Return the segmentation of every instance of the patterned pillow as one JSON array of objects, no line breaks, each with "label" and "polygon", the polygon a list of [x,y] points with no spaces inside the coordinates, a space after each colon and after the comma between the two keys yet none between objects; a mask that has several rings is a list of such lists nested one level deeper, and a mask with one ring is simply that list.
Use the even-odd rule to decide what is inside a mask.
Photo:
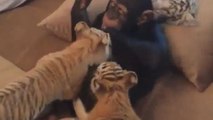
[{"label": "patterned pillow", "polygon": [[166,23],[176,25],[193,26],[197,24],[197,20],[196,19],[198,11],[198,0],[152,0],[153,6],[154,18],[157,20],[164,18],[166,21]]}]

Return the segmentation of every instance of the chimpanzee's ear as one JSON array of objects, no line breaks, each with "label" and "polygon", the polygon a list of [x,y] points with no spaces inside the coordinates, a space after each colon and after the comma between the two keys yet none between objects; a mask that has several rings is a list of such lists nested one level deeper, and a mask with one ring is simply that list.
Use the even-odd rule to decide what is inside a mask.
[{"label": "chimpanzee's ear", "polygon": [[136,24],[140,25],[144,25],[143,24],[154,19],[154,14],[153,10],[147,10],[145,11],[144,11],[138,19],[138,23]]}]

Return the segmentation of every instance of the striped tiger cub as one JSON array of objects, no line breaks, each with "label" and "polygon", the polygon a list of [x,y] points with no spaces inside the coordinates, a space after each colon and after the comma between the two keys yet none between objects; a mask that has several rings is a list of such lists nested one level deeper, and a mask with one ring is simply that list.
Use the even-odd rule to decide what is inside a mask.
[{"label": "striped tiger cub", "polygon": [[[93,109],[88,113],[86,112],[82,102],[79,98],[75,100],[74,100],[73,104],[78,118],[80,120],[140,120],[140,119],[136,114],[133,109],[130,102],[128,92],[130,88],[137,84],[138,81],[137,76],[134,72],[130,71],[124,70],[117,64],[114,62],[104,62],[98,67],[90,86],[92,91],[95,95],[97,99],[97,102]],[[66,119],[68,118],[64,119],[61,120],[74,120],[74,118]]]},{"label": "striped tiger cub", "polygon": [[10,84],[4,88],[0,90],[0,120],[32,120],[36,118],[39,113],[43,110],[46,105],[55,100],[73,99],[78,93],[81,87],[82,83],[90,65],[99,64],[104,61],[108,59],[110,55],[110,38],[108,34],[102,31],[98,30],[94,28],[89,28],[85,22],[79,22],[75,27],[76,34],[77,36],[77,40],[65,49],[61,51],[49,54],[40,59],[34,68],[28,72],[27,72],[25,76]]}]

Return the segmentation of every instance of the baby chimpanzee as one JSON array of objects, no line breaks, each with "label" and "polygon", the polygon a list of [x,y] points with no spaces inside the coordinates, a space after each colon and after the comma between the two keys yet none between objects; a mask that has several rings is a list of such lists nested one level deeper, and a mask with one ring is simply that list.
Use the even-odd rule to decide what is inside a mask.
[{"label": "baby chimpanzee", "polygon": [[[137,86],[133,88],[130,92],[132,103],[135,103],[138,98],[139,97],[143,96],[143,93],[150,90],[156,78],[164,69],[166,65],[167,61],[167,47],[165,38],[163,34],[161,26],[156,22],[150,19],[149,18],[149,14],[143,18],[145,18],[141,25],[141,18],[139,22],[139,19],[142,13],[147,10],[152,10],[152,0],[110,0],[105,11],[99,14],[96,19],[93,23],[89,21],[87,13],[86,8],[92,0],[75,0],[77,1],[73,9],[72,14],[73,24],[74,24],[81,20],[88,22],[91,25],[95,27],[106,31],[110,33],[111,38],[112,42],[112,50],[113,60],[119,64],[125,69],[132,70],[136,72],[139,78],[139,82]],[[85,7],[78,7],[83,6]]]}]

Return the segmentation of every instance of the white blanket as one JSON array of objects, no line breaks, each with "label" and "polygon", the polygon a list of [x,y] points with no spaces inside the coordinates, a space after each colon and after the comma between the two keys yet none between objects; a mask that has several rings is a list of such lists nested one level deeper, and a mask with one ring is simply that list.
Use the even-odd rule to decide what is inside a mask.
[{"label": "white blanket", "polygon": [[26,1],[28,0],[0,0],[0,12],[10,9],[17,7]]}]

